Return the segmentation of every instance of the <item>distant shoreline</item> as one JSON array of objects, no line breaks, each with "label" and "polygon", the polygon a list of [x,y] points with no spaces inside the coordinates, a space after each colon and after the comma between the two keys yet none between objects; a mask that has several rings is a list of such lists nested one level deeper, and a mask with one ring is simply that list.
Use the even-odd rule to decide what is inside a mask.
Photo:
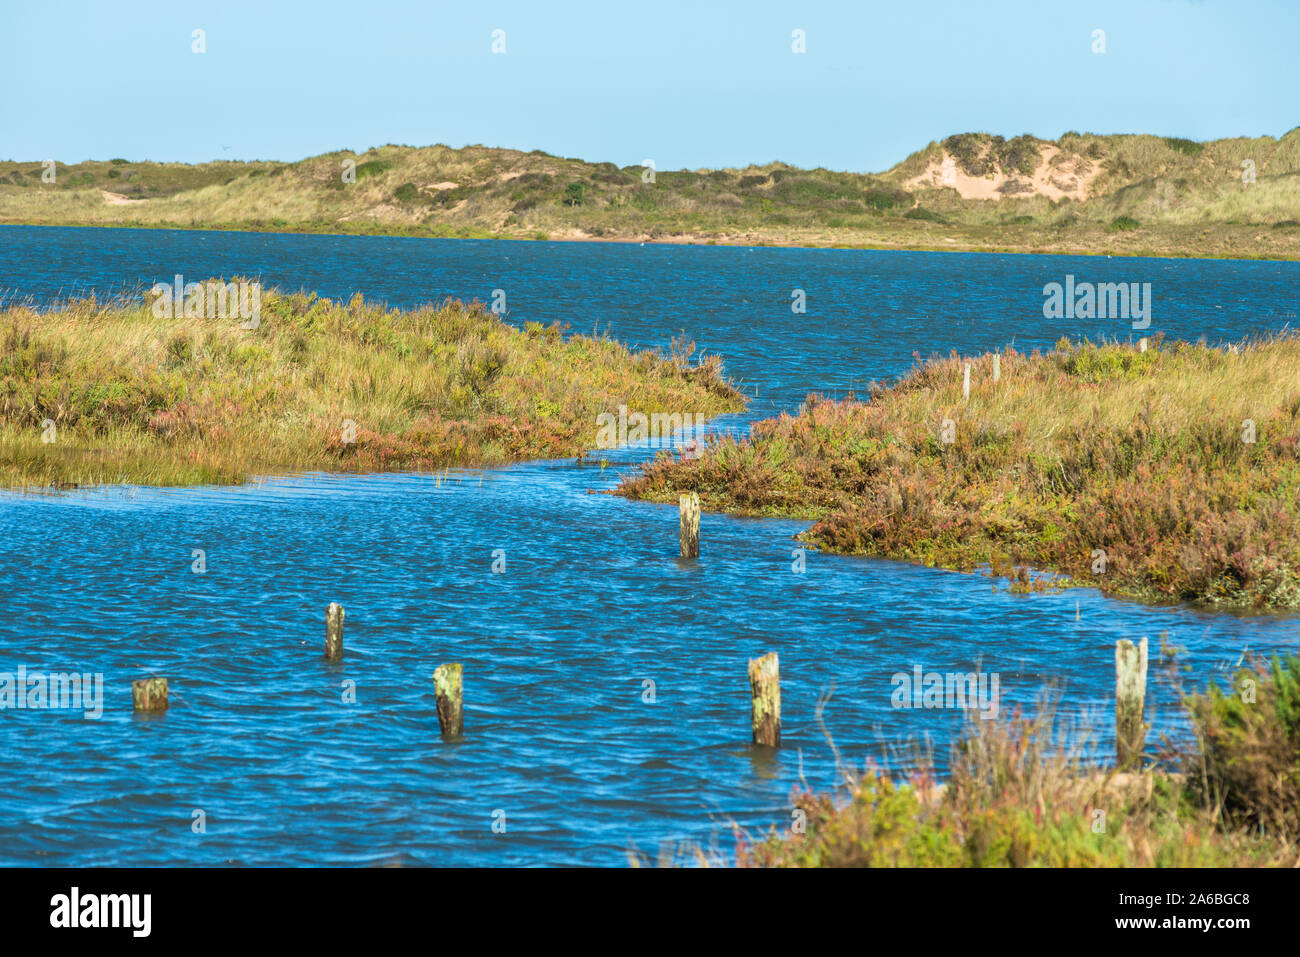
[{"label": "distant shoreline", "polygon": [[[318,224],[263,225],[244,223],[191,224],[169,223],[58,221],[43,222],[0,218],[0,226],[235,232],[256,234],[309,235],[417,239],[480,240],[529,242],[608,243],[631,245],[700,246],[727,246],[782,249],[835,249],[1016,255],[1082,256],[1114,258],[1185,259],[1290,262],[1300,261],[1300,249],[1290,254],[1255,254],[1218,249],[1134,248],[1109,247],[1101,248],[1046,247],[1035,243],[1003,244],[899,242],[836,242],[804,240],[794,237],[782,241],[738,235],[707,236],[698,234],[650,237],[638,234],[620,235],[560,235],[532,236],[504,233],[478,233],[470,231],[457,235],[441,234],[435,231],[396,231],[389,229],[339,230],[336,224]],[[1237,227],[1257,230],[1262,227]]]},{"label": "distant shoreline", "polygon": [[361,152],[337,151],[294,161],[163,163],[116,158],[75,163],[0,161],[0,223],[18,225],[112,226],[308,234],[752,246],[1287,261],[1300,260],[1300,126],[1282,136],[1197,142],[1170,137],[1066,133],[1056,140],[963,133],[930,143],[890,169],[873,173],[798,168],[782,162],[723,169],[659,169],[650,161],[623,167],[545,153],[474,146],[379,146]]}]

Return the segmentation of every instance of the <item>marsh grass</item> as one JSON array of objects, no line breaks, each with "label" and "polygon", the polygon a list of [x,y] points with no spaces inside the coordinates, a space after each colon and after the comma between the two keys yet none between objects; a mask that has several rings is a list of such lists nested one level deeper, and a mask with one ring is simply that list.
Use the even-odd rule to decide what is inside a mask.
[{"label": "marsh grass", "polygon": [[609,338],[566,333],[560,325],[514,328],[477,303],[446,302],[403,312],[357,296],[346,302],[269,290],[262,295],[260,327],[243,330],[239,319],[157,318],[143,301],[74,299],[44,311],[19,303],[0,310],[0,485],[21,488],[119,483],[174,485],[242,482],[253,474],[315,471],[368,472],[502,464],[523,459],[579,456],[595,444],[595,416],[618,406],[721,414],[743,408],[743,397],[724,379],[719,358],[665,357],[651,350],[633,352]]},{"label": "marsh grass", "polygon": [[[1185,784],[1189,776],[1154,768],[1121,774],[1096,765],[1088,723],[1061,721],[1055,696],[1048,694],[1032,717],[1016,711],[989,723],[974,718],[954,746],[948,782],[936,786],[933,770],[924,766],[902,779],[873,764],[860,774],[848,775],[839,792],[817,793],[803,785],[792,795],[792,804],[807,816],[804,833],[771,831],[758,839],[736,830],[735,864],[745,867],[1175,867],[1296,866],[1300,857],[1293,833],[1241,826]],[[674,861],[701,864],[720,863],[717,852],[690,857],[680,853]]]},{"label": "marsh grass", "polygon": [[[1154,600],[1182,600],[1249,608],[1291,608],[1300,604],[1300,336],[1284,334],[1227,348],[1155,340],[1146,353],[1130,345],[1061,342],[1047,355],[1001,351],[1001,382],[992,383],[991,355],[973,356],[970,401],[962,401],[963,356],[921,359],[896,386],[876,388],[868,402],[809,397],[804,414],[759,421],[747,438],[722,437],[694,461],[656,460],[620,485],[620,494],[663,502],[695,490],[706,509],[817,520],[804,538],[829,551],[880,556],[963,570],[1035,567],[1113,593]],[[943,420],[953,422],[954,442],[944,442]]]}]

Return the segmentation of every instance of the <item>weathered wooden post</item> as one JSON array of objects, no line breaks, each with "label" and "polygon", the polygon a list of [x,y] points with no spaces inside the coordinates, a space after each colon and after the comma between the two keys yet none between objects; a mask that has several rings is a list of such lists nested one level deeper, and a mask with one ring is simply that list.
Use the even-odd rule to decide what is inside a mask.
[{"label": "weathered wooden post", "polygon": [[168,687],[166,678],[153,677],[146,679],[132,681],[132,689],[133,707],[135,711],[154,712],[166,711],[168,707]]},{"label": "weathered wooden post", "polygon": [[332,661],[342,660],[343,652],[343,629],[345,614],[344,608],[336,602],[331,602],[327,609],[326,622],[326,634],[325,659]]},{"label": "weathered wooden post", "polygon": [[1147,339],[1144,337],[1139,340],[1139,351],[1144,353],[1147,349]]},{"label": "weathered wooden post", "polygon": [[970,362],[966,362],[964,366],[963,389],[963,400],[969,400],[970,385],[971,367]]},{"label": "weathered wooden post", "polygon": [[463,735],[463,669],[460,663],[440,665],[435,670],[434,675],[436,706],[442,737],[457,737]]},{"label": "weathered wooden post", "polygon": [[696,559],[699,555],[700,504],[697,492],[682,493],[679,498],[680,538],[680,557],[684,559]]},{"label": "weathered wooden post", "polygon": [[753,743],[773,747],[780,746],[780,687],[778,654],[770,653],[762,657],[749,660],[748,671],[751,689],[751,699]]},{"label": "weathered wooden post", "polygon": [[1144,724],[1144,703],[1148,658],[1148,641],[1145,636],[1137,646],[1127,639],[1117,641],[1115,654],[1116,670],[1116,734],[1117,766],[1122,768],[1132,763],[1140,763],[1143,752],[1146,728]]},{"label": "weathered wooden post", "polygon": [[994,383],[998,382],[1000,378],[1000,354],[996,353],[992,356],[992,378]]}]

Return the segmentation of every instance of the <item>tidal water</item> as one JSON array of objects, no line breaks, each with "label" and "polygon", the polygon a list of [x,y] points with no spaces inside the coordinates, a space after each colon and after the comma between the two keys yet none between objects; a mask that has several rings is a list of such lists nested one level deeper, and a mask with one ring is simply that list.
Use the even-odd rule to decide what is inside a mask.
[{"label": "tidal water", "polygon": [[[629,449],[608,468],[562,460],[442,475],[267,476],[241,487],[180,490],[122,487],[39,495],[0,493],[0,677],[19,671],[102,674],[105,698],[100,719],[65,710],[0,710],[0,865],[283,865],[400,863],[444,865],[623,865],[631,853],[654,859],[686,842],[729,854],[733,824],[753,834],[788,825],[793,787],[825,788],[871,759],[906,767],[912,745],[928,742],[940,769],[969,716],[956,709],[893,708],[895,673],[983,671],[999,675],[1000,710],[1032,709],[1044,688],[1055,688],[1063,715],[1092,726],[1099,757],[1109,753],[1115,639],[1151,639],[1153,747],[1181,731],[1170,687],[1158,678],[1160,640],[1182,647],[1192,686],[1232,665],[1244,653],[1297,649],[1300,615],[1243,616],[1106,599],[1089,590],[1014,596],[987,577],[809,552],[797,574],[792,539],[807,523],[704,515],[700,561],[677,560],[677,509],[602,495],[650,452]],[[645,347],[664,347],[683,330],[702,349],[719,354],[752,399],[748,412],[717,422],[730,430],[796,405],[811,391],[837,395],[907,372],[916,353],[1046,348],[1062,336],[1235,340],[1296,324],[1300,264],[719,247],[459,241],[144,230],[0,227],[0,292],[10,300],[125,292],[160,281],[241,275],[337,298],[359,291],[397,306],[505,293],[509,322],[558,320]],[[1151,282],[1154,298],[1150,328],[1135,331],[1128,320],[1044,320],[1042,287],[1072,274],[1078,282]],[[781,655],[784,747],[773,753],[750,747],[746,659],[771,650]],[[439,739],[430,674],[447,660],[465,664],[465,740]],[[169,677],[172,708],[161,718],[132,715],[129,682],[152,673]],[[347,608],[344,662],[322,660],[324,607],[335,600]],[[792,290],[805,292],[807,312],[791,312]],[[206,572],[192,571],[194,549],[205,552]]]}]

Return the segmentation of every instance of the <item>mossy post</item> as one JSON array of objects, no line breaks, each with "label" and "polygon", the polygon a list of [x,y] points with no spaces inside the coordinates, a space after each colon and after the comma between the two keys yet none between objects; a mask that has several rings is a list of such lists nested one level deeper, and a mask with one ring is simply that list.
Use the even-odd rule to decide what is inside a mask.
[{"label": "mossy post", "polygon": [[965,401],[969,399],[970,388],[971,368],[970,362],[964,363],[963,384],[963,400]]},{"label": "mossy post", "polygon": [[996,353],[992,356],[992,379],[995,384],[1000,380],[1000,354]]},{"label": "mossy post", "polygon": [[168,707],[168,687],[166,678],[155,677],[146,679],[132,681],[133,710],[137,711],[150,712],[159,712],[166,711]]},{"label": "mossy post", "polygon": [[684,559],[697,559],[699,555],[700,502],[696,492],[680,494],[679,500],[680,532],[680,557]]},{"label": "mossy post", "polygon": [[751,691],[752,723],[752,739],[754,744],[776,747],[780,745],[780,714],[781,710],[778,654],[770,653],[762,657],[749,660],[748,669]]},{"label": "mossy post", "polygon": [[343,656],[343,630],[345,614],[344,608],[336,602],[331,602],[327,609],[326,620],[326,633],[325,658],[330,661],[339,661]]},{"label": "mossy post", "polygon": [[441,733],[444,738],[458,737],[463,734],[463,669],[460,663],[440,665],[435,669],[434,676],[436,705]]},{"label": "mossy post", "polygon": [[1137,645],[1126,639],[1120,639],[1116,645],[1116,732],[1117,766],[1121,768],[1140,761],[1143,753],[1146,728],[1144,724],[1144,704],[1148,657],[1148,641],[1145,636]]}]

